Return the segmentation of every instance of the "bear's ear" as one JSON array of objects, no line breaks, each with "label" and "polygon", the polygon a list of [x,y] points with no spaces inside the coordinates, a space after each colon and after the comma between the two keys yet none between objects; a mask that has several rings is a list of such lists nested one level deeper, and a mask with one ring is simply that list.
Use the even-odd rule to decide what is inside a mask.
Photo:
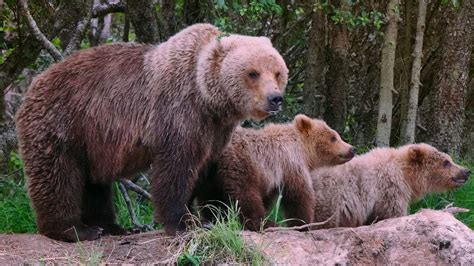
[{"label": "bear's ear", "polygon": [[419,163],[420,162],[423,160],[425,154],[422,148],[417,146],[410,146],[408,152],[408,157],[410,161]]},{"label": "bear's ear", "polygon": [[222,51],[227,52],[228,52],[236,48],[242,40],[241,36],[237,35],[228,35],[224,37],[223,37],[218,40],[218,44]]},{"label": "bear's ear", "polygon": [[299,114],[294,118],[294,122],[295,126],[300,132],[305,133],[309,132],[312,128],[312,119],[307,116],[302,114]]},{"label": "bear's ear", "polygon": [[270,39],[266,37],[259,37],[260,41],[261,40],[267,45],[271,47],[273,47],[273,45]]}]

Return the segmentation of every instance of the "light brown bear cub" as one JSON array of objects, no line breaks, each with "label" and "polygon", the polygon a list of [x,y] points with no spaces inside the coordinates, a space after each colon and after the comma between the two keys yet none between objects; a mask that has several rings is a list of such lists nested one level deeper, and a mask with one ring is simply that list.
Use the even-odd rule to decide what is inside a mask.
[{"label": "light brown bear cub", "polygon": [[[195,194],[200,206],[207,204],[219,205],[223,203],[238,202],[245,228],[256,231],[260,229],[266,214],[281,189],[282,193],[282,204],[286,218],[294,218],[289,223],[293,225],[312,222],[314,199],[311,182],[310,171],[318,167],[345,163],[354,156],[354,148],[342,140],[337,132],[328,127],[326,123],[320,120],[312,119],[304,115],[297,115],[291,124],[269,124],[260,130],[239,128],[235,131],[230,144],[224,151],[220,158],[209,171],[207,178],[202,179]],[[213,215],[208,208],[203,208],[203,217],[208,220],[213,220]],[[274,225],[268,222],[265,227]]]},{"label": "light brown bear cub", "polygon": [[431,192],[442,192],[462,186],[468,179],[470,171],[454,163],[448,155],[439,151],[427,144],[414,144],[404,146],[397,149],[393,148],[377,148],[363,155],[355,157],[351,162],[338,166],[318,169],[312,172],[312,177],[316,200],[314,210],[315,222],[329,221],[319,228],[346,227],[353,227],[370,224],[377,221],[389,218],[398,217],[406,215],[409,204]]}]

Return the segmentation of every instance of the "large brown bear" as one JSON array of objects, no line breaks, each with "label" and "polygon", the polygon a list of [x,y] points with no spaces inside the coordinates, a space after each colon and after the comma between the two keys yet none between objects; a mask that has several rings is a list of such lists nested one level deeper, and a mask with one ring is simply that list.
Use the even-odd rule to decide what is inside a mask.
[{"label": "large brown bear", "polygon": [[313,183],[316,199],[314,210],[315,221],[320,222],[330,219],[327,223],[316,228],[353,227],[370,224],[380,220],[406,215],[410,203],[432,192],[442,192],[462,186],[468,179],[470,171],[455,164],[447,154],[440,152],[430,145],[424,144],[405,145],[397,149],[393,148],[377,148],[363,155],[355,157],[351,162],[338,166],[318,169],[312,172]]},{"label": "large brown bear", "polygon": [[282,58],[267,38],[234,35],[222,37],[216,27],[208,24],[197,24],[187,28],[160,45],[118,44],[97,47],[79,52],[52,66],[34,81],[17,115],[17,127],[21,150],[29,180],[29,193],[36,213],[39,232],[51,238],[68,241],[97,239],[101,233],[120,234],[126,231],[116,224],[112,202],[111,181],[129,177],[151,166],[152,193],[156,220],[162,223],[169,235],[185,229],[186,207],[201,168],[214,157],[218,156],[226,145],[239,121],[246,118],[262,119],[281,108],[283,90],[287,82],[287,68]]},{"label": "large brown bear", "polygon": [[[259,130],[239,128],[235,131],[230,144],[224,151],[219,159],[209,171],[206,178],[202,178],[196,188],[195,195],[199,206],[204,206],[208,204],[225,208],[231,202],[238,202],[245,228],[256,231],[260,229],[267,212],[274,202],[281,189],[282,197],[282,205],[286,218],[294,218],[289,221],[289,225],[296,225],[302,222],[308,223],[312,221],[314,202],[310,171],[318,167],[344,163],[351,159],[355,153],[354,148],[342,140],[337,132],[333,130],[323,121],[310,118],[304,115],[297,115],[291,124],[270,124]],[[214,217],[213,208],[204,207],[202,214],[204,219],[212,221]],[[272,222],[267,222],[264,227],[273,226]]]}]

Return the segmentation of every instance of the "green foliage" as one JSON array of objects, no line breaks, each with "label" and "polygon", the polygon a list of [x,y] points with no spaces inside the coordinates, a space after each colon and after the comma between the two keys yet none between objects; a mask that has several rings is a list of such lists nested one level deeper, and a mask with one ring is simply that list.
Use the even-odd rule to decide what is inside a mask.
[{"label": "green foliage", "polygon": [[257,34],[259,30],[266,26],[262,24],[263,19],[271,16],[277,14],[277,15],[282,13],[282,8],[273,0],[251,0],[247,3],[242,3],[242,1],[234,1],[217,0],[215,3],[216,17],[214,21],[214,24],[224,31],[233,32],[237,31],[242,33],[251,34]]},{"label": "green foliage", "polygon": [[[177,260],[177,265],[192,265],[211,264],[227,262],[248,264],[249,263],[260,265],[264,262],[263,255],[253,248],[247,246],[240,235],[242,228],[239,217],[239,210],[237,205],[231,204],[225,212],[214,208],[212,210],[216,218],[216,222],[209,231],[199,226],[188,233],[189,240]],[[212,206],[205,206],[207,207],[212,208]]]},{"label": "green foliage", "polygon": [[456,8],[456,9],[460,7],[460,3],[459,0],[441,0],[441,4],[446,5],[451,4],[452,6],[452,7]]},{"label": "green foliage", "polygon": [[[371,25],[376,28],[374,29],[380,30],[384,23],[384,15],[380,12],[375,10],[367,11],[362,6],[360,12],[353,11],[353,8],[344,8],[335,6],[330,3],[331,2],[326,0],[317,2],[314,6],[314,10],[323,12],[329,15],[332,21],[336,24],[345,24],[351,30],[357,27],[363,27]],[[359,1],[346,1],[347,6],[351,7],[357,4]]]},{"label": "green foliage", "polygon": [[0,232],[11,233],[32,233],[36,232],[35,218],[31,207],[26,187],[26,181],[23,169],[23,163],[16,152],[11,152],[7,174],[5,177],[0,178]]},{"label": "green foliage", "polygon": [[0,65],[4,63],[6,58],[10,55],[11,55],[15,48],[10,41],[8,41],[9,36],[8,35],[12,32],[16,30],[15,24],[12,22],[13,14],[10,9],[6,8],[2,9],[0,9]]}]

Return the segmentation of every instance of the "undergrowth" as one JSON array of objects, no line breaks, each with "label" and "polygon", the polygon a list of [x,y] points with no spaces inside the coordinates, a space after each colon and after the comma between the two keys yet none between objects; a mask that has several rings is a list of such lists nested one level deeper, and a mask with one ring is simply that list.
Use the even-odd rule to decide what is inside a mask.
[{"label": "undergrowth", "polygon": [[232,204],[224,211],[216,209],[211,206],[206,206],[206,208],[211,208],[216,220],[210,229],[203,228],[198,222],[185,238],[189,239],[177,259],[177,265],[194,265],[224,263],[233,263],[259,265],[263,264],[264,258],[262,254],[253,247],[249,247],[244,241],[240,234],[243,228],[239,216],[239,210],[236,204]]}]

